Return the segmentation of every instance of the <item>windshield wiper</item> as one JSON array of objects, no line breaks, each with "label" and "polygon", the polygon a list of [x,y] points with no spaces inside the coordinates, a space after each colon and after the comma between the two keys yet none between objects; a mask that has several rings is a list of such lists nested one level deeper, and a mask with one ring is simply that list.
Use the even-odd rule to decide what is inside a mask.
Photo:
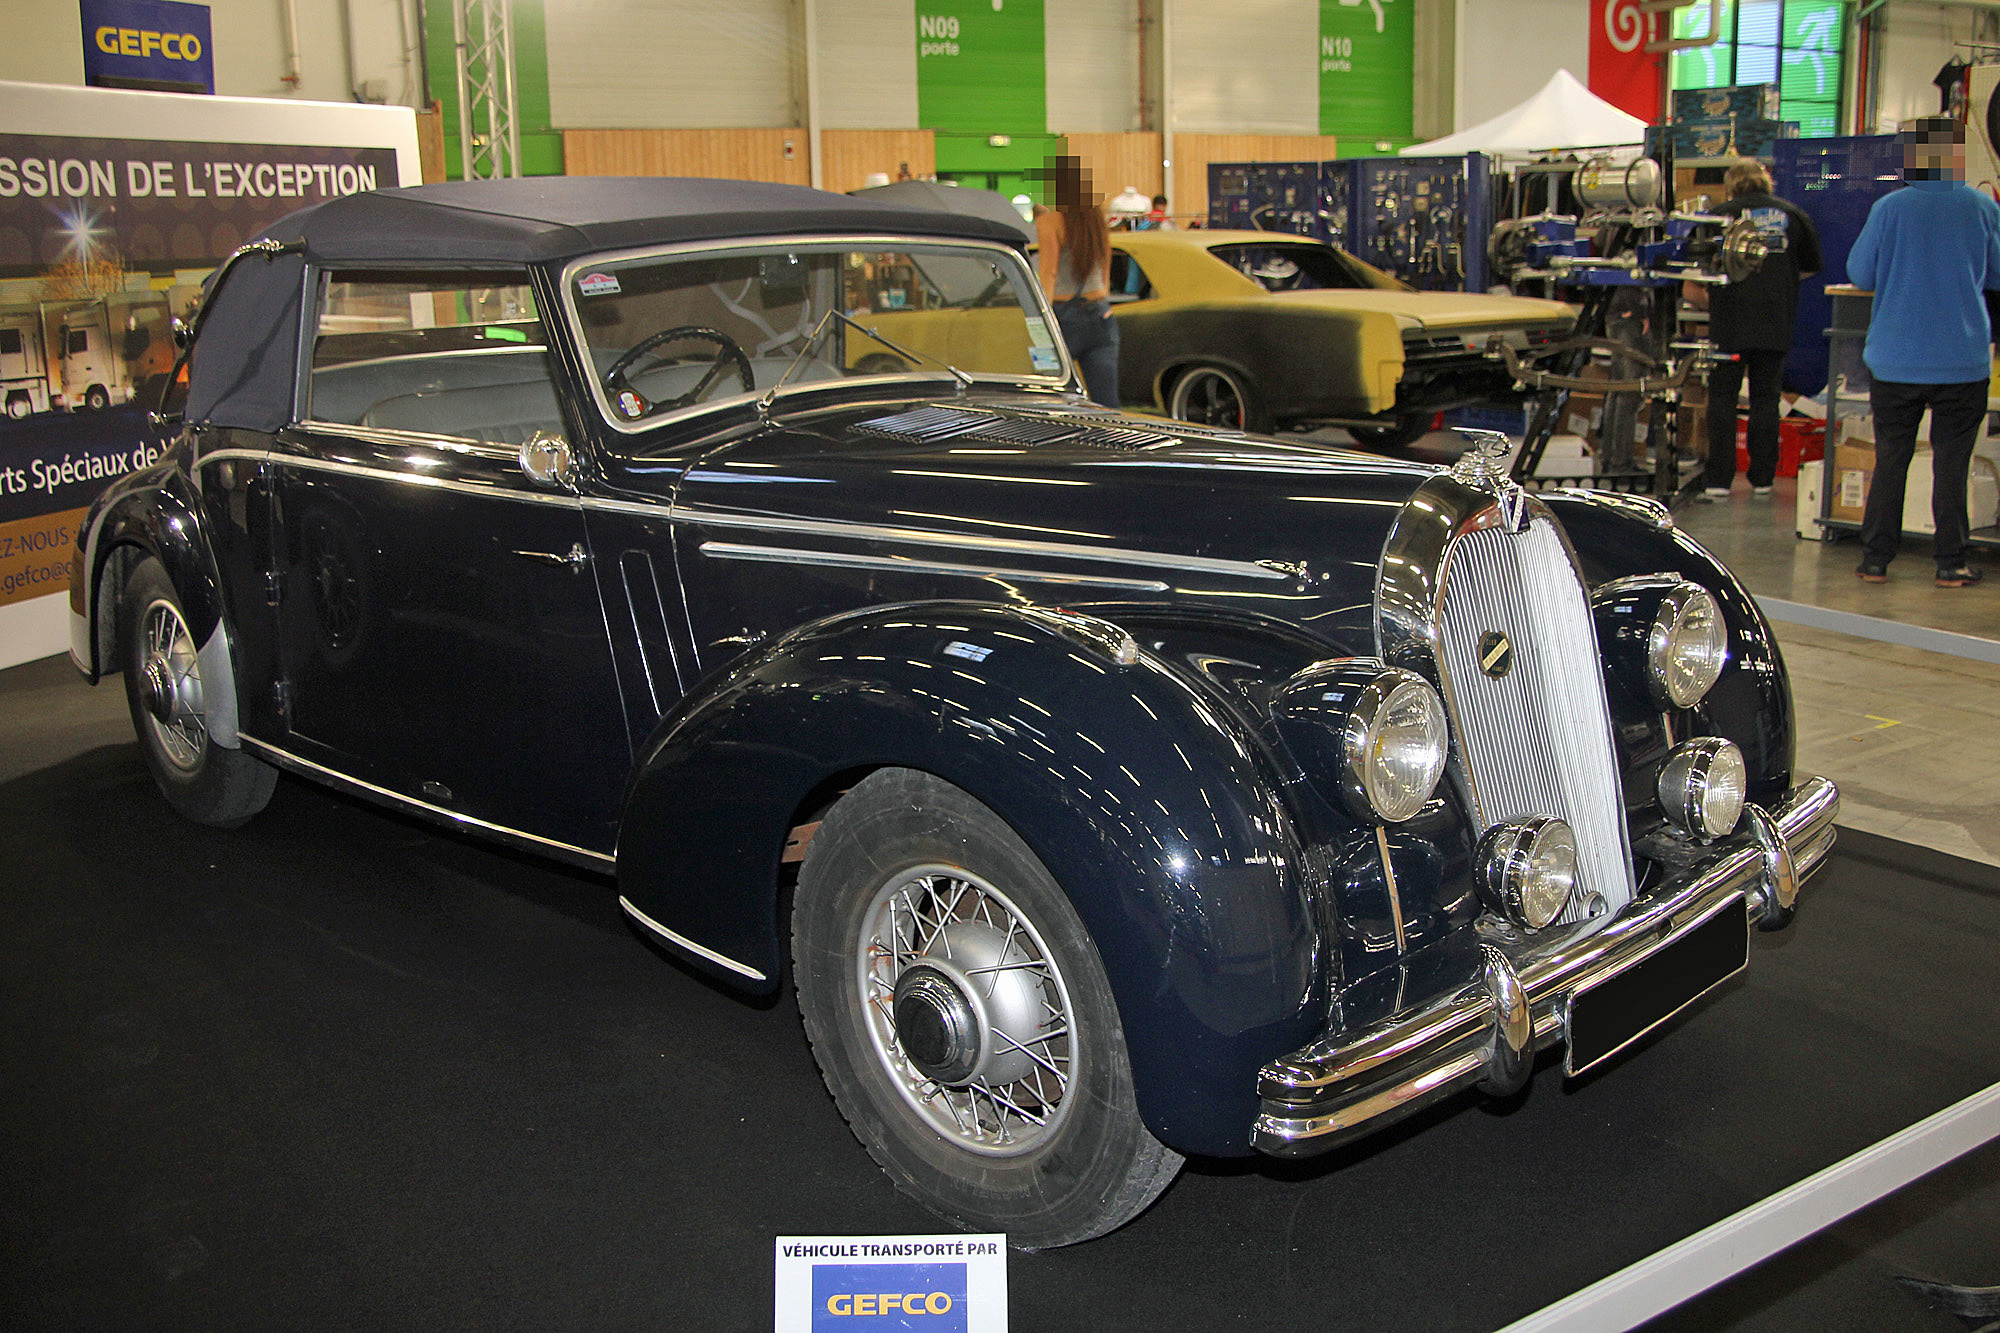
[{"label": "windshield wiper", "polygon": [[837,320],[912,362],[928,362],[941,367],[956,381],[961,398],[974,381],[970,375],[938,357],[904,347],[873,329],[866,327],[836,307],[829,309],[816,326],[801,351],[759,403],[758,409],[761,415],[767,415],[777,395],[808,360],[830,326]]}]

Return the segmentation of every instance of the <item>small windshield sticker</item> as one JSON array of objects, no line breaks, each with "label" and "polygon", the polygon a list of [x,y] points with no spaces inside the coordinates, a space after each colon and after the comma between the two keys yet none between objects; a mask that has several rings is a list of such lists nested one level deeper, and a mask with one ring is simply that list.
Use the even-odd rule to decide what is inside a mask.
[{"label": "small windshield sticker", "polygon": [[642,416],[645,410],[645,405],[637,394],[628,390],[619,394],[618,399],[618,405],[622,413],[629,419],[636,419]]},{"label": "small windshield sticker", "polygon": [[617,294],[620,290],[619,280],[615,275],[604,273],[587,273],[580,277],[577,284],[580,294],[587,296]]},{"label": "small windshield sticker", "polygon": [[1041,372],[1053,372],[1059,368],[1059,359],[1053,348],[1031,347],[1030,358],[1034,369]]}]

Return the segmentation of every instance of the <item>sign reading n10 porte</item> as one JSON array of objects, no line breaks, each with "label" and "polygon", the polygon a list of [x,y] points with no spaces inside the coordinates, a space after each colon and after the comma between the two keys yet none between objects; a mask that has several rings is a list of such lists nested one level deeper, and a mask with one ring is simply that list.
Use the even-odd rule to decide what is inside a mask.
[{"label": "sign reading n10 porte", "polygon": [[1410,138],[1413,132],[1414,12],[1413,0],[1320,0],[1320,47],[1319,51],[1320,133],[1369,140]]},{"label": "sign reading n10 porte", "polygon": [[915,7],[919,120],[924,129],[1041,134],[1047,128],[1044,0],[918,0]]}]

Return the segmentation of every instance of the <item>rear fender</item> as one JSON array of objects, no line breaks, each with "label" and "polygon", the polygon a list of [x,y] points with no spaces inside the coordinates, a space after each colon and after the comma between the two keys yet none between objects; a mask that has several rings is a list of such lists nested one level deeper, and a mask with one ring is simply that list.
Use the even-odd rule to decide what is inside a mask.
[{"label": "rear fender", "polygon": [[1311,1038],[1324,1018],[1321,928],[1308,902],[1297,836],[1258,741],[1225,706],[1102,621],[1027,608],[929,603],[866,610],[799,629],[735,664],[666,721],[640,755],[621,830],[617,874],[629,909],[719,978],[753,992],[774,990],[782,973],[778,891],[786,835],[868,771],[890,765],[924,769],[972,793],[1021,835],[1063,886],[1095,941],[1119,1004],[1142,1110],[1155,1133],[1181,1150],[1225,1154],[1245,1152],[1259,1061]]}]

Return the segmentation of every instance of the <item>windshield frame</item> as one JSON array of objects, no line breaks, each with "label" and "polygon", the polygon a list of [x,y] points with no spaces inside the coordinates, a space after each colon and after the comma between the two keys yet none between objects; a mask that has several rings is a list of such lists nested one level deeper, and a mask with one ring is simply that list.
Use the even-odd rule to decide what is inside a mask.
[{"label": "windshield frame", "polygon": [[726,254],[764,254],[788,251],[898,250],[974,252],[1010,268],[1021,291],[1030,293],[1060,355],[1057,372],[1002,374],[962,371],[974,383],[1059,389],[1072,386],[1077,374],[1046,294],[1019,250],[1004,243],[964,238],[865,233],[789,235],[650,246],[595,252],[565,262],[556,276],[562,322],[577,351],[577,362],[600,421],[622,435],[636,436],[719,409],[780,403],[797,396],[858,385],[951,380],[953,373],[941,364],[899,372],[845,376],[837,380],[796,379],[775,390],[767,388],[725,393],[678,409],[630,421],[617,412],[596,369],[574,286],[577,275],[587,268],[635,261]]}]

